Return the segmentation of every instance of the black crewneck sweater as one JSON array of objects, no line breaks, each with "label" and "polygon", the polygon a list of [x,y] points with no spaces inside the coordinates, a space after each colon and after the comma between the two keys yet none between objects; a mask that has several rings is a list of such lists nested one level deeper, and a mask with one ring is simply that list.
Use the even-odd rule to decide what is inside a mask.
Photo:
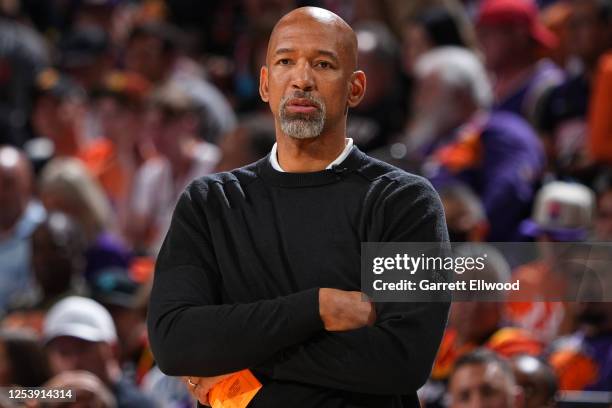
[{"label": "black crewneck sweater", "polygon": [[148,314],[149,340],[158,365],[165,374],[176,376],[212,376],[250,368],[263,386],[248,407],[370,407],[374,408],[419,407],[415,391],[427,380],[446,322],[448,303],[376,303],[377,319],[375,326],[344,332],[326,332],[320,317],[318,306],[318,288],[327,287],[345,290],[360,290],[360,242],[435,242],[448,240],[443,212],[438,196],[427,181],[372,158],[353,147],[348,157],[332,169],[308,173],[286,173],[275,170],[267,157],[240,169],[199,178],[188,186],[178,201],[168,233],[158,256]]}]

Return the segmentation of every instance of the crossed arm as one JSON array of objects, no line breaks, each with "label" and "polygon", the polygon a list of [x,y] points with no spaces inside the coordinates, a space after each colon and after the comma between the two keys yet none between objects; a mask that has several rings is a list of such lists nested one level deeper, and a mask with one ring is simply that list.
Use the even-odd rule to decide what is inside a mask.
[{"label": "crossed arm", "polygon": [[[198,219],[188,191],[180,199],[165,243],[159,255],[148,316],[149,334],[152,349],[161,370],[170,376],[212,377],[249,368],[259,368],[273,379],[288,380],[348,391],[395,395],[416,391],[427,378],[446,322],[448,303],[395,303],[379,304],[375,313],[374,304],[362,301],[361,293],[325,288],[313,288],[286,296],[244,304],[222,304],[220,296],[211,289],[220,287],[220,277],[214,266],[214,255],[201,226],[192,220]],[[408,235],[414,240],[431,241],[446,240],[446,233],[435,223],[441,223],[435,201],[433,209],[422,209],[423,217],[407,226],[395,226],[384,233],[394,235],[401,241]],[[404,209],[389,209],[390,213],[416,210],[414,206]],[[430,199],[420,205],[431,205]]]}]

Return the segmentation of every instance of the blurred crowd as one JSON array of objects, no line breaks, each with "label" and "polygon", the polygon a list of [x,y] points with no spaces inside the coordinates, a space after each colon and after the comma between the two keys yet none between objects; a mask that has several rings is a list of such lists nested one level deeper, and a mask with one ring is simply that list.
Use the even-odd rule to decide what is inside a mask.
[{"label": "blurred crowd", "polygon": [[[0,386],[64,386],[78,390],[78,407],[193,407],[183,383],[158,371],[147,344],[145,317],[154,263],[179,194],[193,178],[246,165],[268,154],[275,140],[274,120],[258,93],[259,68],[265,63],[267,40],[275,22],[288,11],[303,4],[324,7],[343,17],[356,30],[360,68],[367,73],[367,91],[363,102],[349,113],[348,136],[366,153],[429,179],[442,197],[451,239],[457,242],[609,242],[612,238],[612,0],[225,0],[0,0]],[[454,303],[447,329],[429,381],[419,393],[425,407],[553,407],[575,393],[612,391],[612,302],[471,302]],[[555,290],[556,273],[562,266],[553,244],[536,259],[517,268],[500,258],[486,273],[498,280],[520,279],[535,291]],[[0,408],[13,406],[0,398]]]}]

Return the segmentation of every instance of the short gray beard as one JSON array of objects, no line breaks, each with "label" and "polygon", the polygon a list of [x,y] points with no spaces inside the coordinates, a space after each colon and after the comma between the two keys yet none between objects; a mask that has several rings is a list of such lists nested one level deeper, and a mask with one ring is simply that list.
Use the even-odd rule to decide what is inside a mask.
[{"label": "short gray beard", "polygon": [[315,98],[308,96],[300,96],[315,102],[320,109],[312,115],[296,114],[289,114],[286,110],[286,106],[287,102],[296,96],[286,96],[281,100],[280,107],[280,122],[281,130],[288,136],[297,139],[308,139],[317,137],[322,133],[325,123],[325,116],[326,110],[323,102]]}]

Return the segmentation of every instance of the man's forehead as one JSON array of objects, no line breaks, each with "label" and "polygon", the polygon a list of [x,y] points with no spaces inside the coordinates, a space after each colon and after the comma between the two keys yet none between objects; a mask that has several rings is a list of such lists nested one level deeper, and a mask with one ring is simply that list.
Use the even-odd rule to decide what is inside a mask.
[{"label": "man's forehead", "polygon": [[338,16],[327,10],[315,7],[303,7],[289,13],[279,20],[272,32],[268,46],[268,58],[279,49],[291,49],[295,43],[300,43],[300,51],[311,46],[315,49],[326,49],[339,55],[345,53],[352,57],[356,54],[356,37],[350,26]]}]

